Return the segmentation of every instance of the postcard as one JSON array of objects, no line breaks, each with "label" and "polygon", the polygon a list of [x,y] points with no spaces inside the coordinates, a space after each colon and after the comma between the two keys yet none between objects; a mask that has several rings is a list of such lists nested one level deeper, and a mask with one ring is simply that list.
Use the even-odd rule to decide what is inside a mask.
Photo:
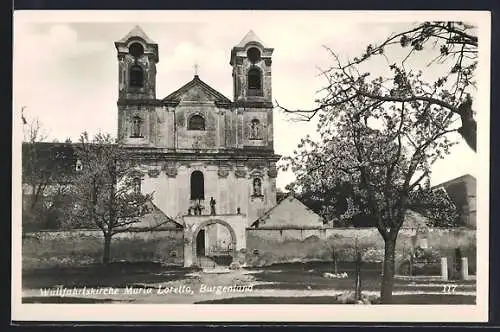
[{"label": "postcard", "polygon": [[477,11],[429,12],[385,11],[29,11],[14,11],[13,132],[12,321],[305,322],[485,322],[488,316],[490,45],[490,13]]}]

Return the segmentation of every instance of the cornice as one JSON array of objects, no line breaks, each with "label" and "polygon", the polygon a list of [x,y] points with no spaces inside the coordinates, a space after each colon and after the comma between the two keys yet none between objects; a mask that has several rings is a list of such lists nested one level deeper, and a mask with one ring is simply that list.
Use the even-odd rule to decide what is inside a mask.
[{"label": "cornice", "polygon": [[[181,101],[170,100],[148,99],[120,99],[116,102],[118,106],[164,106],[177,107]],[[233,110],[239,108],[273,108],[274,106],[272,102],[264,101],[237,101],[233,102],[221,101],[215,101],[214,103],[217,107],[227,109]]]},{"label": "cornice", "polygon": [[161,101],[162,100],[155,99],[120,99],[116,102],[118,106],[161,106],[166,104]]}]

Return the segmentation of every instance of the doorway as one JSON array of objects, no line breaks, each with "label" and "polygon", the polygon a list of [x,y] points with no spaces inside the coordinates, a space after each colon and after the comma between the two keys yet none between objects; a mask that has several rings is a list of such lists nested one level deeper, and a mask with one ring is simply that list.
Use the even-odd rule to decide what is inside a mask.
[{"label": "doorway", "polygon": [[193,262],[196,262],[201,267],[229,266],[236,256],[236,235],[231,225],[224,221],[216,219],[217,220],[208,220],[198,225],[197,229],[193,234],[191,245],[192,243]]},{"label": "doorway", "polygon": [[205,230],[203,229],[199,231],[196,238],[196,256],[198,257],[205,256]]}]

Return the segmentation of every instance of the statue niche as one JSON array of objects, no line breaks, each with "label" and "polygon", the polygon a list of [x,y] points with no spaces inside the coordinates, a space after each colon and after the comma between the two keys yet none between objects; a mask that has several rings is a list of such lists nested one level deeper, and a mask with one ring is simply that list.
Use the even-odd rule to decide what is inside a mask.
[{"label": "statue niche", "polygon": [[252,197],[263,197],[262,192],[262,182],[260,178],[254,178],[253,183],[253,192]]},{"label": "statue niche", "polygon": [[142,130],[143,120],[137,115],[133,117],[131,121],[131,132],[130,137],[135,138],[142,138],[143,136]]},{"label": "statue niche", "polygon": [[257,119],[253,119],[250,124],[250,134],[249,139],[254,140],[258,140],[262,139],[261,132],[261,125],[259,120]]}]

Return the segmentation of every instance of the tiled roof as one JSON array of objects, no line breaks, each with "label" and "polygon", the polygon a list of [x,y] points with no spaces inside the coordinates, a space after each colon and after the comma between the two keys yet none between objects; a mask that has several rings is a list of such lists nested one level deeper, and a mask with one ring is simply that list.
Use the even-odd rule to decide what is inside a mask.
[{"label": "tiled roof", "polygon": [[441,183],[437,185],[433,186],[433,188],[443,187],[447,187],[447,186],[452,184],[461,183],[467,180],[469,180],[476,181],[475,177],[469,174],[465,174],[461,176]]},{"label": "tiled roof", "polygon": [[444,188],[448,195],[458,207],[468,204],[468,200],[469,196],[475,196],[476,190],[476,178],[469,174],[466,174],[461,176],[447,181],[437,185],[432,188],[436,189],[440,188]]},{"label": "tiled roof", "polygon": [[182,229],[183,226],[168,216],[156,206],[152,201],[146,204],[149,212],[140,218],[138,222],[131,225],[133,228],[142,229]]},{"label": "tiled roof", "polygon": [[[260,228],[268,226],[299,226],[306,227],[310,226],[321,227],[323,226],[323,218],[305,205],[291,194],[290,194],[276,205],[271,208],[260,217],[251,223],[251,227],[256,227],[258,224]],[[290,212],[290,216],[279,215],[281,210],[281,214],[285,211]],[[297,220],[288,220],[296,217]],[[273,214],[278,214],[279,216],[273,216]],[[272,218],[271,222],[266,222]],[[293,223],[298,221],[298,225]],[[283,223],[286,218],[287,222]]]}]

